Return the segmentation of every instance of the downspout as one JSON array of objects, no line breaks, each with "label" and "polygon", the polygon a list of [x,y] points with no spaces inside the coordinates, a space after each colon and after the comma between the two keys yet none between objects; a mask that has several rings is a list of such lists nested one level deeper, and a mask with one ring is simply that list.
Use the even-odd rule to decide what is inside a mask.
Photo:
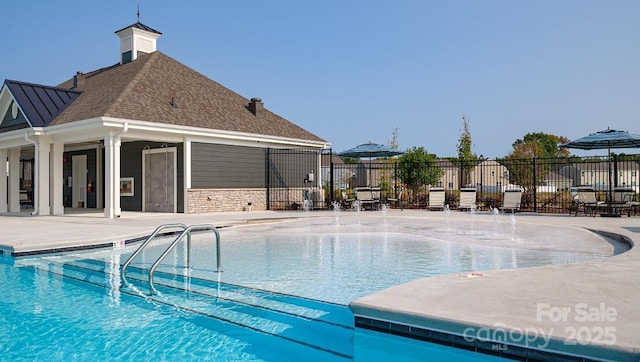
[{"label": "downspout", "polygon": [[[128,131],[128,122],[125,122],[122,130],[121,130],[117,133],[114,136],[114,141],[117,137],[118,139],[120,136]],[[119,140],[118,141],[119,143]]]},{"label": "downspout", "polygon": [[34,145],[35,149],[35,155],[36,162],[34,166],[33,175],[34,175],[32,183],[33,183],[34,201],[33,211],[31,213],[32,216],[38,214],[39,196],[39,171],[38,173],[39,165],[39,147],[38,143],[29,138],[28,132],[25,132],[25,140],[30,143]]}]

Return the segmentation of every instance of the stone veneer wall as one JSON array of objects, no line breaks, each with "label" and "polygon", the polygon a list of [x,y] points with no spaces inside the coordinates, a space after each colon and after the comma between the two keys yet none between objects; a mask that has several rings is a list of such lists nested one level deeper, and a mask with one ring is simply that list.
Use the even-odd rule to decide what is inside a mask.
[{"label": "stone veneer wall", "polygon": [[[266,189],[262,188],[246,188],[244,189],[189,189],[187,197],[187,212],[191,214],[214,212],[245,211],[261,211],[266,210]],[[251,204],[249,209],[249,201]]]},{"label": "stone veneer wall", "polygon": [[[249,202],[251,202],[251,211],[262,211],[267,210],[266,200],[267,198],[267,189],[263,188],[244,188],[242,189],[192,189],[188,190],[186,210],[190,214],[217,212],[244,211],[249,211]],[[301,208],[303,205],[305,191],[309,193],[309,197],[314,201],[314,208],[322,208],[324,203],[323,190],[317,187],[309,188],[296,188],[272,189],[271,196],[271,202],[275,205],[276,209],[290,209]]]}]

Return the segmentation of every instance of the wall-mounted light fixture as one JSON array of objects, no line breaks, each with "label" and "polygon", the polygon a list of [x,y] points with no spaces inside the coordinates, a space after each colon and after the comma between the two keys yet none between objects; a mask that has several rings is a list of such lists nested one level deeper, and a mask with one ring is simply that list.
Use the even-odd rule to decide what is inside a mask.
[{"label": "wall-mounted light fixture", "polygon": [[314,180],[314,174],[313,170],[309,170],[311,171],[307,174],[307,176],[304,180],[305,183],[313,182]]}]

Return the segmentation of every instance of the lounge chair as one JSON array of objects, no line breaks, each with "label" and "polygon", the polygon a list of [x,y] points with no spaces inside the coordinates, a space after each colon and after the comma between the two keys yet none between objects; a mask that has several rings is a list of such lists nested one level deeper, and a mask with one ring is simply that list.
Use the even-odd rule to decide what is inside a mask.
[{"label": "lounge chair", "polygon": [[476,188],[460,188],[460,199],[458,207],[458,210],[471,210],[476,208]]},{"label": "lounge chair", "polygon": [[503,203],[500,208],[503,212],[510,211],[513,213],[519,211],[521,204],[522,192],[522,188],[510,188],[504,190],[503,197]]},{"label": "lounge chair", "polygon": [[360,204],[364,209],[368,208],[372,210],[379,209],[380,205],[380,188],[365,187],[355,188],[356,198],[360,203]]},{"label": "lounge chair", "polygon": [[441,187],[433,187],[435,188],[430,188],[427,208],[430,210],[444,210],[445,200],[445,189]]},{"label": "lounge chair", "polygon": [[595,192],[593,188],[589,187],[578,187],[577,194],[574,198],[573,202],[576,215],[577,217],[578,211],[582,208],[585,215],[589,212],[595,217],[596,210],[606,204],[605,202],[597,200]]}]

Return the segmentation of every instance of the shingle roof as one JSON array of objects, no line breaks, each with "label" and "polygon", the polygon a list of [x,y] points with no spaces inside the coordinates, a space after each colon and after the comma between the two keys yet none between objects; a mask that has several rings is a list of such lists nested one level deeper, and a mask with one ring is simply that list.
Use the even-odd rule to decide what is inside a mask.
[{"label": "shingle roof", "polygon": [[17,102],[32,127],[47,127],[55,118],[59,114],[81,94],[78,91],[29,83],[10,80],[6,80],[5,84]]},{"label": "shingle roof", "polygon": [[[219,130],[324,142],[324,140],[266,109],[261,117],[256,117],[248,108],[249,100],[160,52],[155,52],[139,56],[135,61],[102,69],[92,73],[85,74],[78,87],[82,94],[53,121],[51,125],[58,125],[102,116]],[[59,86],[70,88],[73,84],[72,78]]]}]

